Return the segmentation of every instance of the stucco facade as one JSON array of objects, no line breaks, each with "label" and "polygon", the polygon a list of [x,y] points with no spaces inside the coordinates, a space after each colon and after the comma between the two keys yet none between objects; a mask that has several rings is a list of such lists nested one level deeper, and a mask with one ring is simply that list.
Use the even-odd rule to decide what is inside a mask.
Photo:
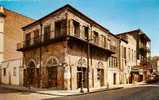
[{"label": "stucco facade", "polygon": [[[126,61],[126,65],[129,70],[130,68],[129,75],[129,83],[139,82],[144,80],[148,79],[148,78],[151,73],[152,68],[151,67],[150,63],[150,59],[149,59],[151,55],[151,48],[150,43],[151,45],[151,40],[149,38],[142,30],[138,29],[136,30],[135,30],[119,34],[117,36],[122,39],[126,40],[127,43],[125,47],[126,51],[126,57],[125,55]],[[121,57],[120,59],[122,59]]]},{"label": "stucco facade", "polygon": [[[11,11],[3,7],[0,7],[0,75],[1,83],[3,84],[20,85],[20,83],[19,74],[21,73],[20,77],[22,75],[24,75],[20,72],[19,71],[21,64],[22,66],[21,60],[22,62],[22,53],[16,50],[17,48],[16,49],[17,42],[22,41],[23,39],[23,33],[21,29],[21,27],[30,23],[33,22],[33,19],[26,17],[13,11]],[[15,71],[14,72],[18,72],[16,74],[18,75],[14,76],[13,75],[13,68]],[[5,72],[6,74],[3,73]]]},{"label": "stucco facade", "polygon": [[[23,27],[25,43],[19,44],[17,51],[22,51],[24,55],[24,86],[28,86],[44,88],[67,89],[77,89],[82,86],[85,88],[89,86],[89,88],[95,88],[105,86],[107,86],[108,82],[113,80],[108,77],[108,67],[109,69],[108,61],[109,57],[113,56],[116,57],[115,66],[118,70],[118,61],[117,59],[118,55],[117,51],[118,44],[118,40],[116,36],[112,34],[106,29],[101,26],[78,11],[72,7],[67,5],[50,14],[27,26]],[[38,38],[40,41],[40,45],[35,43],[35,30],[39,30],[38,34]],[[52,70],[56,74],[49,75]],[[46,38],[46,34],[50,34],[47,40]],[[46,27],[49,27],[49,32],[46,31]],[[31,76],[28,73],[32,72]],[[32,77],[30,81],[29,77]],[[110,82],[110,84],[114,82]]]}]

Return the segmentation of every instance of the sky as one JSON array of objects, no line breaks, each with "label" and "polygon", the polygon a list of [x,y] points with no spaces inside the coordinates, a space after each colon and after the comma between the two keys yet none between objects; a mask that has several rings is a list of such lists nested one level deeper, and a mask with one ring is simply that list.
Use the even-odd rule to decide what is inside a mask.
[{"label": "sky", "polygon": [[15,11],[32,18],[37,19],[38,19],[59,8],[60,7],[64,6],[65,4],[69,4],[71,5],[97,22],[105,27],[113,33],[115,34],[133,30],[141,28],[151,39],[151,45],[152,55],[158,55],[159,57],[159,0],[0,0],[0,5],[1,5],[11,10]]}]

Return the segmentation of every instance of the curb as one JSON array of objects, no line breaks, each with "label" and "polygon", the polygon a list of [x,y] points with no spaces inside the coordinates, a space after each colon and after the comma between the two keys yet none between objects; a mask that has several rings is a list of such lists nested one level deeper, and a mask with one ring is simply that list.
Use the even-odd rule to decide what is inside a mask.
[{"label": "curb", "polygon": [[67,96],[76,96],[90,94],[100,92],[107,91],[121,89],[125,87],[119,87],[113,88],[107,89],[109,88],[94,90],[96,91],[92,91],[88,93],[89,92],[82,93],[72,94],[64,95],[49,93],[45,93],[33,90],[30,90],[26,88],[27,89],[18,88],[10,87],[2,85],[0,85],[1,87],[15,90],[20,91],[29,92],[41,94],[47,95],[58,96],[64,96],[62,97]]}]

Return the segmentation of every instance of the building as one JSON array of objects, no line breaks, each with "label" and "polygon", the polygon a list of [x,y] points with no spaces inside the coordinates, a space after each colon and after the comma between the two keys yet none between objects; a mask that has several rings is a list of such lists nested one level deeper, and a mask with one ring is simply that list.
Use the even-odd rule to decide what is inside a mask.
[{"label": "building", "polygon": [[159,75],[159,56],[154,56],[152,57],[151,58],[151,64],[153,69],[153,73]]},{"label": "building", "polygon": [[[130,83],[134,82],[135,81],[139,82],[144,80],[148,79],[148,78],[150,75],[152,71],[152,68],[150,64],[150,59],[149,59],[151,55],[151,47],[150,49],[151,41],[150,39],[142,30],[139,29],[135,30],[123,33],[117,35],[119,38],[129,40],[126,42],[128,42],[126,47],[126,51],[127,55],[126,53],[127,57],[126,55],[127,63],[126,61],[128,69],[130,69],[129,82]],[[121,67],[123,66],[121,63]]]},{"label": "building", "polygon": [[24,42],[18,44],[17,50],[23,52],[24,66],[23,64],[24,74],[24,86],[40,88],[68,89],[90,88],[98,88],[109,85],[118,84],[119,80],[118,60],[119,52],[118,54],[119,39],[108,30],[96,22],[69,5],[64,5],[66,6],[60,8],[36,21],[22,28],[24,32]]},{"label": "building", "polygon": [[20,66],[22,66],[22,53],[15,50],[18,48],[16,48],[17,42],[23,41],[23,32],[21,29],[21,27],[30,23],[33,22],[33,19],[27,17],[10,10],[7,9],[3,7],[0,7],[0,83],[4,84],[19,85],[20,85],[20,80],[23,80],[20,78],[22,78],[19,71],[20,71]]},{"label": "building", "polygon": [[120,53],[119,59],[120,65],[119,63],[121,75],[121,83],[125,84],[130,83],[132,83],[132,80],[129,80],[129,77],[131,77],[131,69],[135,67],[137,64],[136,50],[137,44],[136,39],[130,34],[118,34],[117,36],[121,39],[120,42],[120,51],[119,55]]}]

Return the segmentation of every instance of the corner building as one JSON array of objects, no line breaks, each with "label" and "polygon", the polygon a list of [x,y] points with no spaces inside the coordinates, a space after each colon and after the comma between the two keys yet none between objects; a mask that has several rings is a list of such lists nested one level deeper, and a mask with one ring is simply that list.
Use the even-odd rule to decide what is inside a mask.
[{"label": "corner building", "polygon": [[[118,69],[118,48],[119,42],[118,44],[119,39],[108,30],[94,21],[71,6],[66,4],[64,7],[60,8],[55,11],[28,25],[23,27],[24,35],[24,42],[18,43],[17,50],[23,52],[23,60],[24,82],[23,86],[29,86],[39,88],[43,88],[66,89],[79,89],[82,85],[85,89],[88,85],[90,88],[96,88],[100,87],[107,86],[108,80],[113,82],[113,79],[109,78],[108,73],[109,63],[111,63],[112,68]],[[108,59],[113,58],[113,61]]]}]

